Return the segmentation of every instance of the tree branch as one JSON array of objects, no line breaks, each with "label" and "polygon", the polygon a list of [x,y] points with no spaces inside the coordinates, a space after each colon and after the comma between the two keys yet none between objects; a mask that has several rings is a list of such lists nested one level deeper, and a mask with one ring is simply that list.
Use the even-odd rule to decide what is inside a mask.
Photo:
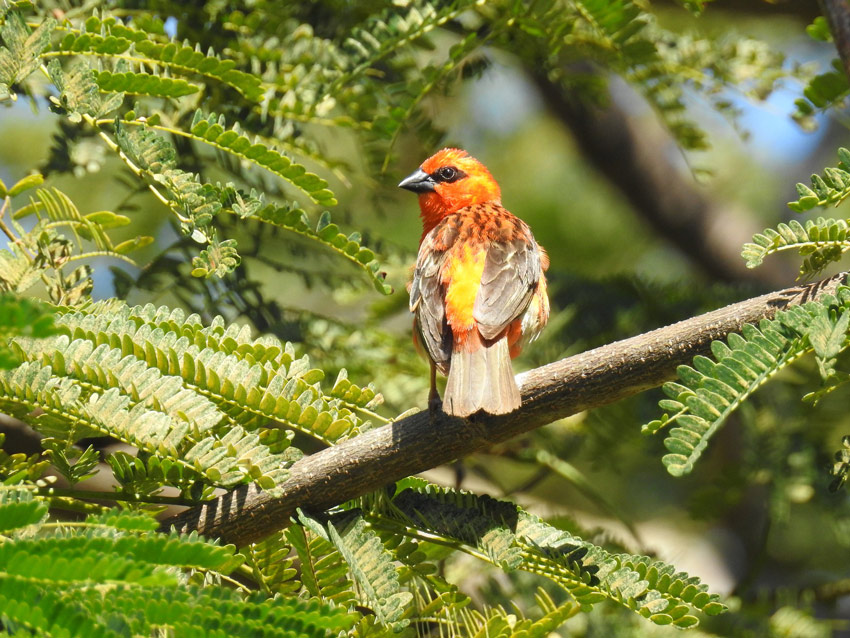
[{"label": "tree branch", "polygon": [[846,74],[850,77],[850,2],[847,0],[821,0],[821,5],[824,15],[827,19],[833,38],[836,48],[842,62]]},{"label": "tree branch", "polygon": [[816,283],[787,289],[756,297],[659,329],[542,366],[518,376],[524,404],[512,414],[497,416],[478,414],[467,420],[420,412],[304,458],[293,465],[280,497],[273,498],[255,486],[244,486],[164,521],[160,529],[176,528],[184,532],[194,531],[240,545],[250,543],[288,525],[297,508],[318,512],[385,486],[396,480],[451,461],[569,415],[617,401],[657,386],[674,376],[677,365],[690,363],[696,354],[708,354],[711,342],[741,329],[742,325],[773,317],[778,310],[806,302],[825,292],[832,292],[847,279],[846,272]]}]

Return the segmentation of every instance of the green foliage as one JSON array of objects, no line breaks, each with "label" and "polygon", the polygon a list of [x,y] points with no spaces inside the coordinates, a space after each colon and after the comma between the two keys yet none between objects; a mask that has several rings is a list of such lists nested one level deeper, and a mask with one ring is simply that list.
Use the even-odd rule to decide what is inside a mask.
[{"label": "green foliage", "polygon": [[716,341],[712,343],[713,360],[702,356],[695,357],[693,366],[679,366],[678,373],[681,383],[668,382],[663,386],[668,398],[658,403],[665,412],[663,416],[643,426],[644,433],[653,434],[664,428],[670,428],[663,444],[671,452],[662,459],[671,475],[679,476],[689,473],[706,448],[709,441],[730,415],[757,389],[783,368],[808,352],[814,352],[825,386],[822,391],[809,395],[810,400],[815,400],[844,381],[845,375],[836,370],[836,358],[847,346],[847,336],[850,319],[850,289],[841,286],[835,296],[825,295],[821,299],[777,313],[775,319],[762,321],[758,327],[746,324],[741,334],[731,333],[726,342]]},{"label": "green foliage", "polygon": [[8,345],[13,337],[21,336],[39,339],[47,337],[56,333],[53,310],[48,306],[35,300],[19,297],[6,293],[0,293],[0,369],[9,369],[20,363],[20,360]]},{"label": "green foliage", "polygon": [[341,558],[338,552],[330,542],[321,524],[302,516],[302,521],[310,527],[290,526],[285,532],[286,541],[293,547],[301,564],[300,578],[304,591],[311,596],[342,606],[352,605],[356,602],[355,586],[348,577],[346,564]]},{"label": "green foliage", "polygon": [[357,517],[338,531],[332,522],[328,526],[329,539],[345,561],[355,581],[363,591],[365,601],[375,612],[378,621],[382,624],[391,625],[395,631],[400,631],[410,620],[400,620],[407,606],[414,596],[409,592],[400,591],[398,574],[393,563],[393,556],[383,545],[376,532],[368,528],[365,521],[361,517]]},{"label": "green foliage", "polygon": [[33,497],[32,491],[5,488],[0,490],[0,510],[4,514],[0,521],[0,533],[5,534],[11,531],[42,523],[47,517],[48,509],[45,503]]},{"label": "green foliage", "polygon": [[[60,472],[73,482],[86,478],[95,460],[86,452],[71,464],[72,446],[83,437],[108,435],[137,448],[144,457],[136,460],[121,453],[110,462],[125,490],[153,494],[167,483],[179,485],[185,497],[193,500],[205,491],[203,486],[230,486],[250,480],[273,492],[286,475],[286,467],[301,455],[291,444],[292,431],[302,432],[328,444],[350,436],[369,425],[354,412],[381,400],[371,388],[360,388],[341,376],[330,390],[322,389],[322,371],[311,368],[308,357],[295,358],[293,347],[270,337],[253,339],[248,329],[225,325],[220,317],[207,327],[195,316],[152,306],[132,308],[109,301],[62,313],[56,319],[57,336],[42,338],[15,336],[10,341],[13,354],[24,363],[0,374],[0,404],[6,412],[18,416],[49,437],[46,443]],[[292,428],[288,435],[270,421]]]},{"label": "green foliage", "polygon": [[[0,517],[3,539],[0,548],[0,611],[5,629],[42,632],[48,635],[129,636],[168,630],[184,635],[206,635],[225,626],[230,636],[291,636],[329,637],[350,627],[353,619],[345,610],[310,599],[294,598],[280,599],[241,594],[222,585],[220,581],[242,562],[232,546],[223,547],[193,535],[181,536],[156,533],[155,522],[149,516],[112,510],[69,526],[44,522],[48,507],[28,490],[0,488]],[[201,573],[209,582],[202,588],[186,581]]]},{"label": "green foliage", "polygon": [[272,595],[277,593],[284,594],[290,594],[296,592],[302,584],[295,578],[299,572],[294,566],[295,561],[290,556],[293,547],[287,542],[283,532],[278,532],[257,543],[252,544],[243,550],[245,557],[245,564],[251,570],[250,576],[265,593]]},{"label": "green foliage", "polygon": [[293,162],[287,157],[263,144],[252,144],[248,138],[241,133],[238,125],[227,130],[224,117],[213,114],[206,116],[200,109],[195,112],[189,133],[192,138],[234,155],[262,167],[288,181],[305,193],[317,204],[331,206],[337,203],[331,191],[327,189],[328,183],[313,173],[306,172],[303,166]]},{"label": "green foliage", "polygon": [[16,12],[12,11],[4,16],[3,24],[0,28],[0,38],[4,44],[0,48],[0,101],[10,98],[15,99],[15,94],[11,86],[22,83],[40,66],[39,56],[49,44],[51,33],[57,26],[56,21],[51,18],[45,19],[35,31],[31,32],[21,16]]},{"label": "green foliage", "polygon": [[223,83],[235,89],[250,101],[258,101],[262,94],[261,83],[257,77],[236,69],[233,61],[220,59],[211,52],[206,55],[189,45],[173,43],[161,44],[151,40],[155,32],[132,28],[118,22],[111,16],[101,20],[96,14],[87,18],[78,33],[71,29],[60,41],[56,53],[67,54],[117,56],[123,54],[135,55],[175,72],[200,75]]},{"label": "green foliage", "polygon": [[800,255],[806,257],[801,264],[800,276],[810,276],[819,273],[832,262],[837,261],[850,246],[848,242],[848,222],[843,219],[826,219],[821,217],[816,220],[807,220],[804,225],[792,219],[788,224],[780,223],[775,230],[769,228],[753,237],[753,242],[745,244],[742,254],[749,268],[760,266],[765,257],[784,250],[796,249]]},{"label": "green foliage", "polygon": [[[701,582],[663,563],[580,529],[571,520],[546,521],[505,500],[442,488],[414,479],[327,512],[304,513],[286,529],[236,553],[201,539],[158,533],[156,520],[134,510],[156,510],[167,504],[193,505],[250,482],[275,495],[300,455],[356,436],[386,418],[377,414],[383,396],[352,379],[385,380],[401,412],[420,387],[396,382],[384,368],[414,366],[408,340],[383,330],[403,293],[368,311],[371,297],[359,296],[350,317],[320,317],[290,291],[286,275],[301,275],[309,295],[338,301],[354,297],[354,280],[339,273],[346,266],[385,295],[393,291],[381,266],[388,254],[399,283],[410,259],[392,238],[368,235],[361,211],[374,206],[383,215],[384,192],[367,193],[374,182],[393,184],[394,149],[412,149],[412,133],[429,149],[441,140],[440,99],[509,54],[532,76],[584,101],[605,102],[609,76],[617,73],[642,94],[685,149],[705,149],[709,140],[685,109],[690,92],[735,118],[727,88],[761,100],[789,73],[779,55],[760,42],[727,34],[700,38],[666,29],[641,1],[545,0],[534,2],[281,3],[259,0],[244,5],[182,4],[172,38],[159,15],[175,15],[166,4],[149,10],[119,1],[72,8],[51,2],[6,4],[0,10],[0,102],[26,94],[37,109],[47,105],[58,132],[43,172],[0,187],[0,228],[11,243],[0,254],[0,293],[0,322],[0,409],[37,431],[36,452],[0,454],[0,622],[9,634],[386,636],[399,635],[547,636],[579,613],[613,609],[662,625],[688,628],[726,608]],[[786,313],[713,347],[718,361],[698,359],[662,407],[674,413],[653,428],[677,421],[668,438],[667,469],[682,473],[693,465],[714,430],[764,381],[805,352],[813,351],[825,385],[808,397],[814,403],[845,383],[840,360],[850,319],[843,289],[838,297]],[[848,220],[820,220],[768,229],[744,249],[751,268],[774,252],[796,248],[805,259],[803,275],[817,272],[844,252]],[[184,310],[90,299],[95,256],[130,264],[119,296],[153,290]],[[445,575],[463,553],[507,582],[528,585],[508,609]],[[104,210],[85,213],[45,178],[69,173],[87,179],[100,169],[122,194]],[[843,149],[840,164],[800,191],[799,211],[843,200],[850,180]],[[842,100],[841,78],[828,74],[808,84],[810,113]],[[181,235],[171,249],[146,248],[160,235],[158,206]],[[777,632],[812,622],[801,613],[777,612],[770,621]],[[316,363],[276,336],[258,336],[236,316],[303,344]],[[130,252],[161,250],[138,276]],[[91,514],[75,524],[56,522],[59,507]],[[95,474],[116,486],[104,492],[85,492]],[[255,274],[268,266],[284,275],[272,285]],[[839,484],[847,474],[847,454],[840,454],[834,471]],[[19,296],[37,290],[52,307]],[[704,2],[679,0],[679,4],[698,14]],[[547,450],[548,466],[569,467]],[[151,235],[127,236],[135,222]],[[123,503],[123,510],[104,510],[101,502]],[[809,31],[825,38],[822,21]],[[324,257],[328,268],[309,270]]]},{"label": "green foliage", "polygon": [[811,178],[811,188],[801,183],[795,185],[800,199],[788,203],[789,208],[796,212],[804,212],[816,207],[823,207],[829,205],[839,205],[850,193],[850,151],[843,147],[838,149],[839,162],[837,167],[827,167],[822,175],[813,174]]},{"label": "green foliage", "polygon": [[[232,88],[249,106],[266,99],[267,89],[258,75],[237,68],[237,61],[218,58],[212,51],[202,53],[199,46],[163,41],[162,27],[148,27],[142,19],[128,26],[111,16],[94,14],[81,22],[66,24],[60,29],[55,20],[44,20],[33,34],[16,11],[9,12],[4,22],[2,36],[6,46],[0,51],[0,96],[11,96],[11,86],[23,82],[41,65],[60,95],[49,98],[71,123],[93,126],[106,146],[126,161],[136,176],[145,179],[150,190],[174,213],[185,231],[197,241],[211,244],[193,259],[193,274],[222,277],[240,265],[235,239],[219,240],[210,225],[221,210],[274,223],[281,214],[252,215],[262,207],[262,196],[246,196],[230,183],[223,186],[204,181],[198,174],[179,168],[172,143],[146,127],[158,128],[172,136],[185,137],[234,158],[261,167],[308,195],[315,204],[329,206],[337,202],[326,181],[267,142],[273,137],[293,138],[293,134],[265,136],[265,143],[250,139],[267,132],[261,123],[253,122],[254,131],[237,126],[224,129],[224,114],[205,117],[200,109],[195,109],[195,118],[185,129],[176,122],[167,126],[157,126],[163,118],[170,122],[169,108],[160,109],[150,100],[164,98],[173,102],[190,104],[200,95],[216,89],[209,82]],[[372,252],[340,242],[325,241],[330,248],[364,268],[382,292],[386,292]],[[131,95],[148,100],[135,103],[142,113],[129,112],[124,125],[112,117]],[[317,154],[299,140],[285,144],[315,158]],[[126,249],[141,247],[140,242],[120,246]],[[84,282],[84,271],[76,277]]]},{"label": "green foliage", "polygon": [[[796,110],[793,114],[794,119],[803,127],[810,130],[815,127],[813,115],[831,108],[841,106],[850,91],[850,87],[840,59],[834,59],[831,65],[833,69],[810,78],[803,91],[804,97],[795,100]],[[818,35],[822,35],[822,27],[809,31]]]},{"label": "green foliage", "polygon": [[[7,191],[4,185],[0,185],[6,199],[2,212],[9,210],[11,227],[6,226],[0,213],[0,225],[12,242],[7,249],[0,249],[0,292],[25,293],[38,282],[42,282],[51,301],[57,304],[76,305],[84,302],[92,287],[91,266],[81,265],[69,273],[64,272],[65,267],[79,260],[88,260],[98,257],[110,257],[136,265],[126,254],[152,243],[152,237],[143,235],[114,245],[107,231],[124,225],[129,222],[127,217],[107,211],[99,211],[83,215],[66,195],[57,189],[38,189],[28,205],[15,209],[11,208],[11,197],[42,184],[43,178],[39,173],[21,180]],[[34,216],[37,220],[29,232],[17,221]],[[64,227],[75,237],[73,242],[58,231]]]},{"label": "green foliage", "polygon": [[[673,624],[682,628],[694,626],[699,622],[694,611],[715,615],[726,610],[716,594],[708,594],[706,585],[662,562],[627,554],[613,554],[596,545],[546,523],[511,503],[469,493],[438,487],[417,479],[407,479],[397,485],[397,493],[388,504],[382,499],[370,503],[364,514],[366,520],[391,529],[398,524],[427,531],[429,541],[447,544],[507,570],[521,570],[542,576],[561,587],[585,612],[604,599],[614,601],[657,624]],[[559,613],[570,615],[576,611],[563,607]],[[373,550],[373,560],[379,561],[380,550]]]}]

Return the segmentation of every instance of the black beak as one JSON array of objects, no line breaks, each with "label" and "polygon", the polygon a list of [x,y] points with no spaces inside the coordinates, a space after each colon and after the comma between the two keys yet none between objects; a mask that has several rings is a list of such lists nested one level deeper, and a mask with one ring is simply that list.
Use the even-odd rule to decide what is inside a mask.
[{"label": "black beak", "polygon": [[399,183],[398,187],[417,193],[423,193],[430,192],[435,190],[436,182],[431,176],[420,169],[418,169]]}]

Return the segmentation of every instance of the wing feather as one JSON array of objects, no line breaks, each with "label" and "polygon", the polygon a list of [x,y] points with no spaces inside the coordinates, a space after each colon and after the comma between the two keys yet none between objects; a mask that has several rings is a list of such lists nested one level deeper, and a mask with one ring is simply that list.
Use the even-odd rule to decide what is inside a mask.
[{"label": "wing feather", "polygon": [[441,280],[441,273],[448,251],[458,234],[455,229],[438,226],[421,243],[410,291],[410,310],[415,314],[417,327],[423,344],[431,359],[442,373],[447,373],[452,350],[452,334],[445,315],[445,287]]},{"label": "wing feather", "polygon": [[507,328],[509,324],[522,315],[528,307],[542,273],[540,250],[529,231],[524,236],[508,241],[493,242],[488,249],[480,287],[477,294],[473,311],[473,316],[477,322],[479,331],[485,339],[495,339]]}]

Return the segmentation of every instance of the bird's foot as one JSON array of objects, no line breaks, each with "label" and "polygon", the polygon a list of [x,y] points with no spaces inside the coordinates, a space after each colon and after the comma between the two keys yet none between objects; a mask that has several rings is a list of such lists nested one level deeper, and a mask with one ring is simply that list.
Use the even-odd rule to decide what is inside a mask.
[{"label": "bird's foot", "polygon": [[428,405],[429,413],[433,416],[439,414],[442,410],[443,404],[442,400],[438,394],[435,394],[429,397]]}]

